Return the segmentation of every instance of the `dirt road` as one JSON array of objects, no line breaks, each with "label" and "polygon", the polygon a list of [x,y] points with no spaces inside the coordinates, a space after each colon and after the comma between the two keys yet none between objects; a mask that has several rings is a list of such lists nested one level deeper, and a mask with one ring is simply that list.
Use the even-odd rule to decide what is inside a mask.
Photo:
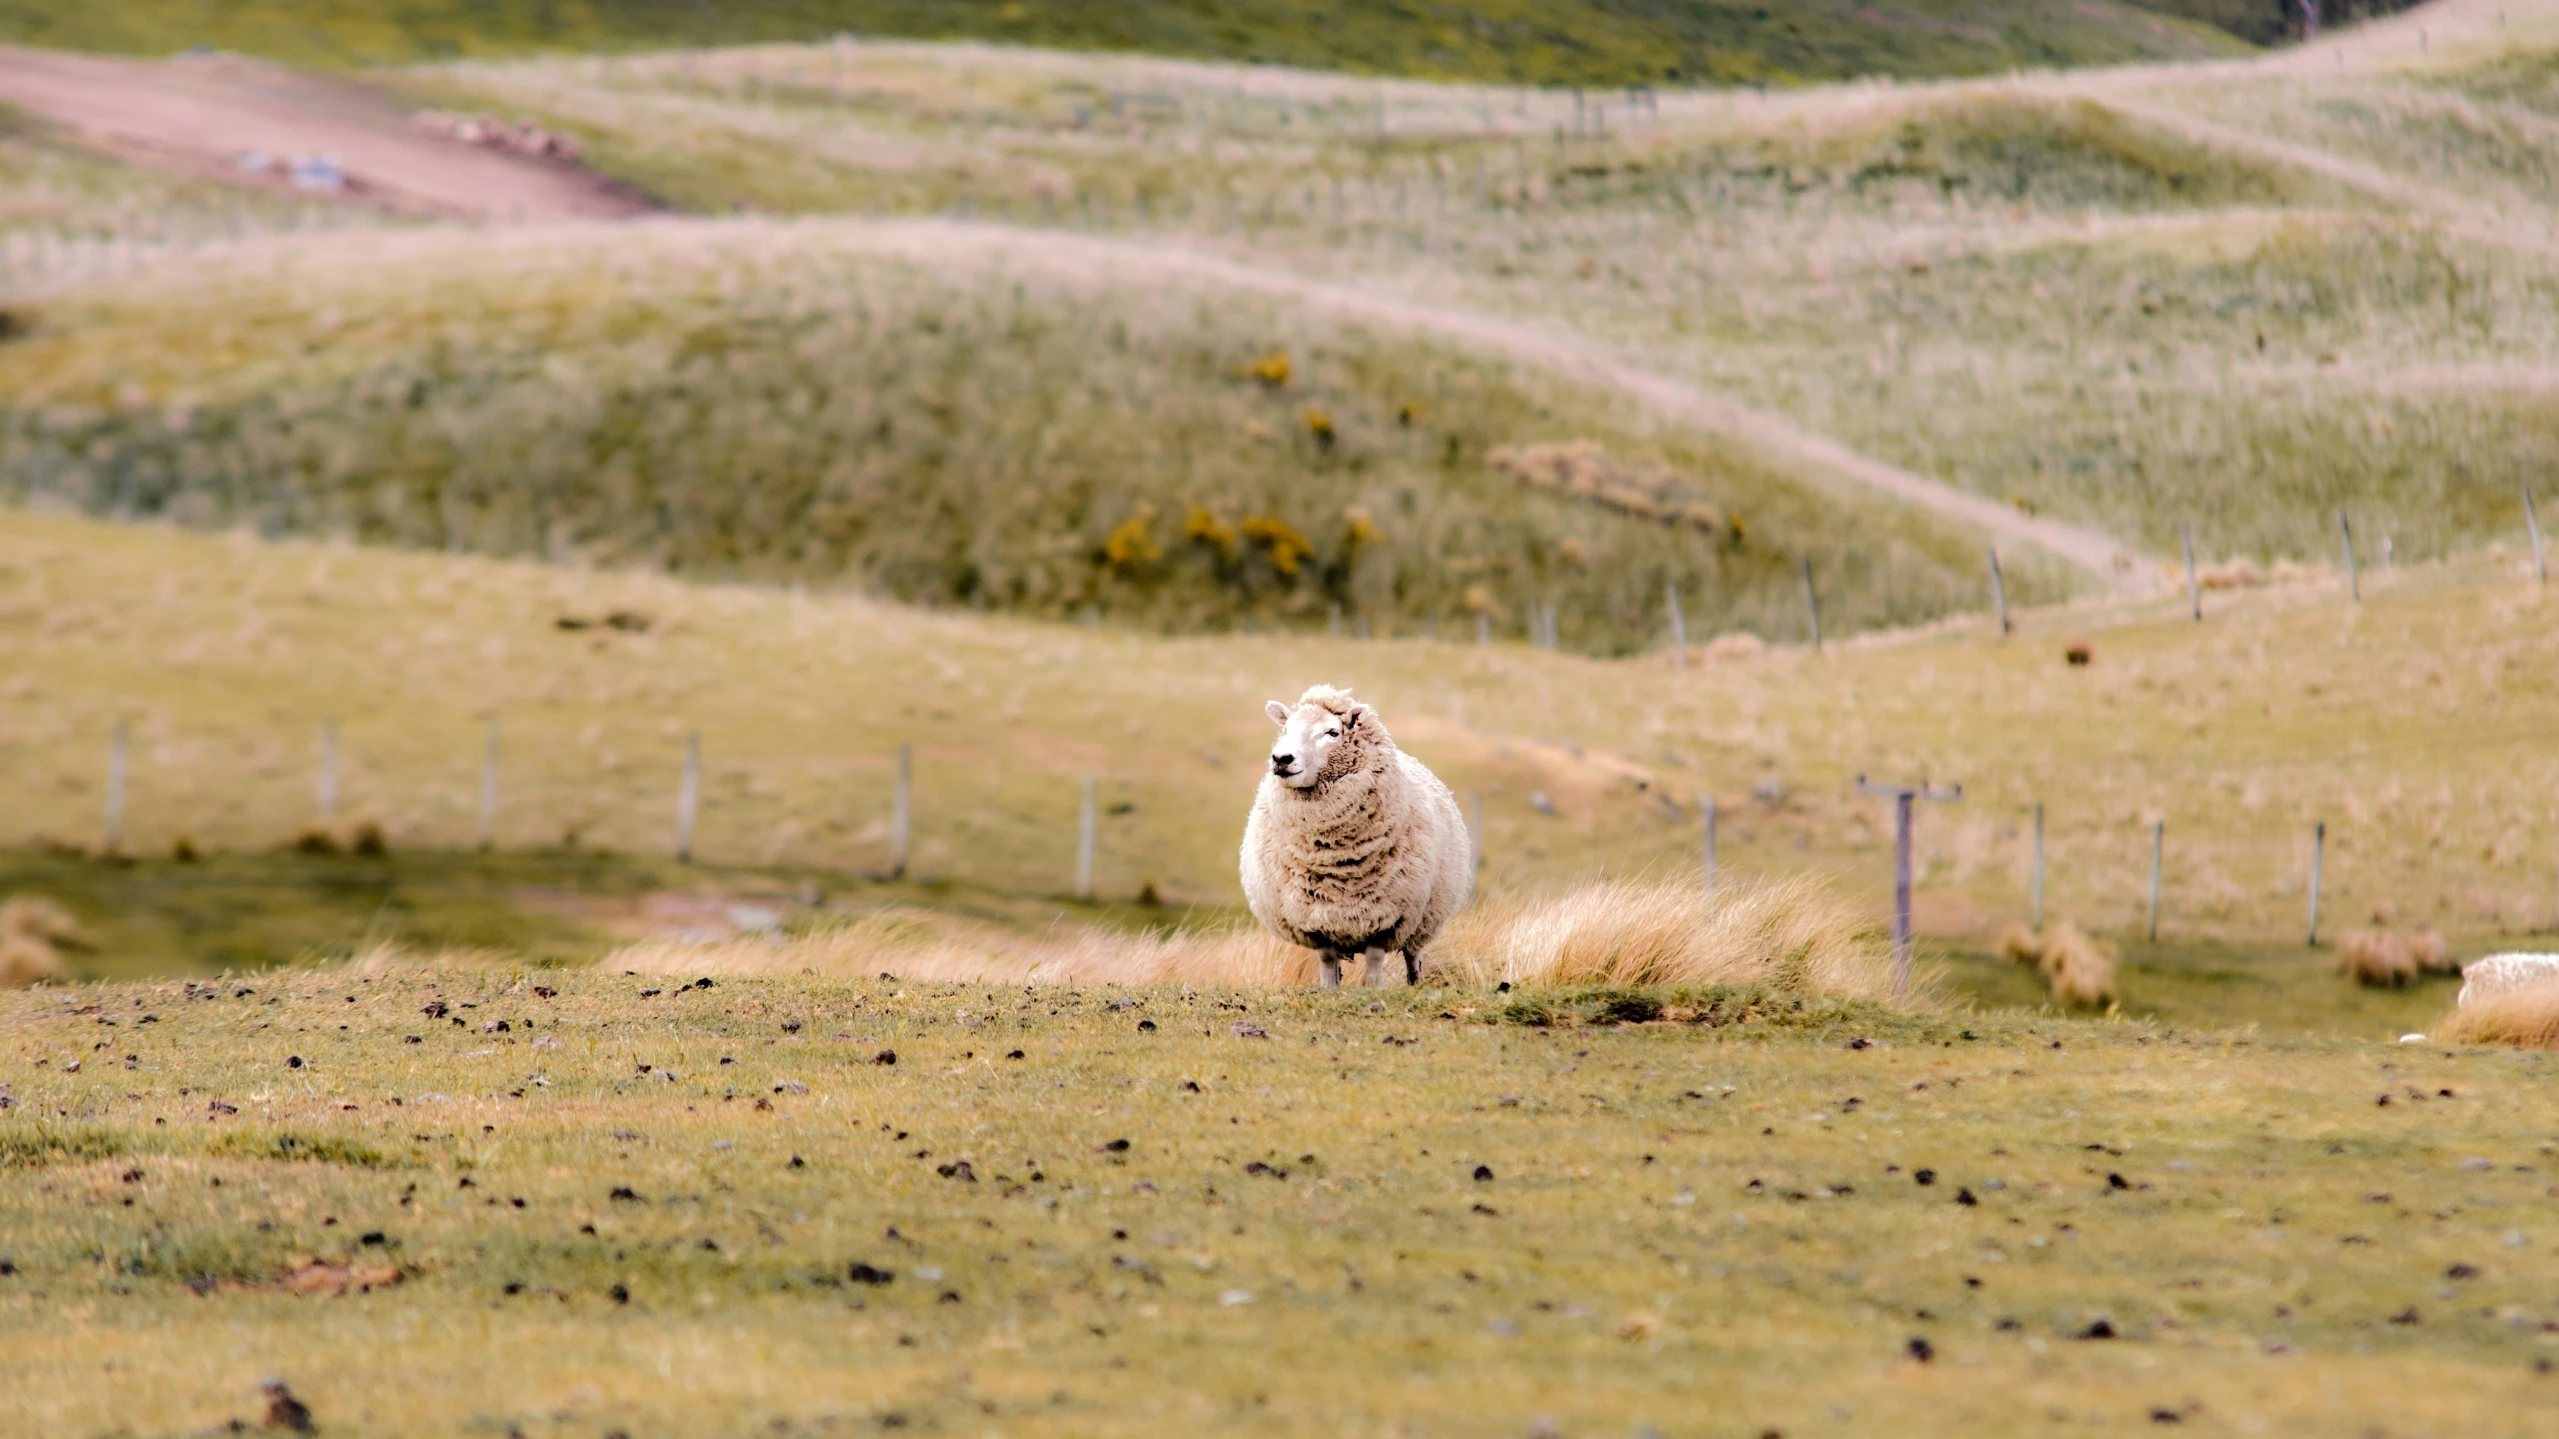
[{"label": "dirt road", "polygon": [[153,166],[245,183],[287,185],[284,177],[253,178],[240,168],[240,157],[251,152],[271,157],[335,156],[350,198],[409,214],[455,219],[532,222],[632,216],[654,208],[633,190],[573,165],[531,159],[424,134],[413,128],[406,113],[377,93],[351,81],[300,73],[240,56],[218,55],[150,61],[0,46],[0,101],[39,116],[93,146]]}]

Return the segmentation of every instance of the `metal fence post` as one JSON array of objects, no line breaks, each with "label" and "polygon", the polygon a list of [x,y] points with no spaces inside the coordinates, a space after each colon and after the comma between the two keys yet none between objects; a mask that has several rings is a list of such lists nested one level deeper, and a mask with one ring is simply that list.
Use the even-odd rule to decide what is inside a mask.
[{"label": "metal fence post", "polygon": [[902,742],[898,749],[892,820],[891,878],[903,879],[907,874],[910,856],[912,766],[911,743]]},{"label": "metal fence post", "polygon": [[1078,827],[1074,895],[1077,899],[1087,901],[1093,898],[1093,878],[1096,841],[1098,776],[1091,774],[1083,776]]},{"label": "metal fence post", "polygon": [[675,857],[680,862],[689,863],[693,856],[694,833],[698,810],[700,782],[700,737],[698,732],[688,732],[685,737],[685,751],[679,790]]}]

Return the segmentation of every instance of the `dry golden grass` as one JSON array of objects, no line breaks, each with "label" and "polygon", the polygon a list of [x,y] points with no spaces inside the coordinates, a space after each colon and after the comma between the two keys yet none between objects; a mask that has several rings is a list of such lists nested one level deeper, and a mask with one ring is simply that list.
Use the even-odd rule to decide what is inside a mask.
[{"label": "dry golden grass", "polygon": [[[1892,994],[1889,954],[1879,933],[1844,899],[1816,879],[1798,878],[1732,885],[1717,897],[1676,885],[1611,881],[1502,900],[1462,913],[1424,959],[1428,979],[1468,987],[1756,985],[1806,994],[1886,1000]],[[656,939],[608,956],[604,969],[657,974],[730,976],[792,974],[851,979],[885,976],[916,980],[1271,988],[1315,983],[1316,956],[1255,929],[1132,936],[1082,928],[1027,937],[968,919],[894,907],[847,924],[791,938],[748,938],[707,945]]]},{"label": "dry golden grass", "polygon": [[2548,981],[2513,989],[2454,1011],[2430,1033],[2435,1041],[2450,1044],[2506,1045],[2521,1048],[2559,1048],[2559,981]]},{"label": "dry golden grass", "polygon": [[2000,953],[2014,963],[2033,966],[2045,977],[2056,1000],[2066,1005],[2096,1008],[2113,1004],[2117,998],[2115,975],[2116,950],[2112,944],[2092,938],[2068,920],[2058,920],[2043,935],[2013,922],[2002,931],[1999,941]]},{"label": "dry golden grass", "polygon": [[2342,975],[2364,986],[2400,988],[2414,979],[2418,971],[2408,944],[2395,934],[2382,928],[2348,932],[2340,938],[2338,946],[2338,969]]},{"label": "dry golden grass", "polygon": [[40,897],[19,897],[0,905],[0,988],[25,987],[64,976],[60,949],[81,947],[81,935],[74,918],[60,906]]},{"label": "dry golden grass", "polygon": [[2423,975],[2440,975],[2459,974],[2462,965],[2445,938],[2430,927],[2421,927],[2406,938],[2405,948],[2416,973]]},{"label": "dry golden grass", "polygon": [[1429,960],[1432,969],[1453,983],[1486,987],[1505,982],[1517,987],[1574,985],[1659,986],[1754,984],[1808,993],[1886,999],[1893,992],[1889,950],[1873,924],[1816,878],[1800,876],[1726,886],[1713,896],[1684,885],[1611,881],[1581,885],[1554,895],[1528,895],[1485,904],[1458,916]]},{"label": "dry golden grass", "polygon": [[602,968],[652,974],[740,976],[777,973],[860,980],[882,975],[929,982],[984,981],[1130,985],[1203,984],[1261,988],[1313,983],[1316,956],[1259,931],[1184,931],[1161,935],[1127,935],[1077,927],[1031,937],[961,917],[914,909],[889,908],[846,924],[792,937],[748,937],[707,945],[671,940],[650,940],[612,954]]}]

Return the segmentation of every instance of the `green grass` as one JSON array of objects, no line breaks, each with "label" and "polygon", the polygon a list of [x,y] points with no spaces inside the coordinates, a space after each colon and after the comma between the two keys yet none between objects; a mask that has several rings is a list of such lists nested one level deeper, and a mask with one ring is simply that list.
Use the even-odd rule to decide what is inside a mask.
[{"label": "green grass", "polygon": [[[2554,1312],[2535,1265],[2555,1114],[2546,1058],[2332,1040],[2273,1041],[2150,1026],[1847,1010],[1798,1026],[1783,1001],[1749,1024],[1528,1028],[1495,1022],[1488,994],[1099,991],[739,979],[669,993],[663,979],[494,967],[268,974],[208,988],[134,984],[0,997],[11,1111],[0,1122],[0,1406],[28,1431],[196,1432],[262,1416],[261,1375],[283,1377],[327,1431],[755,1434],[853,1425],[1043,1433],[1278,1433],[1401,1425],[1442,1433],[1663,1431],[2011,1435],[2154,1419],[2288,1436],[2333,1433],[2338,1406],[2391,1429],[2511,1434],[2540,1401]],[[396,1268],[399,1283],[341,1297],[290,1297],[275,1286],[308,1259]]]},{"label": "green grass", "polygon": [[1188,0],[1184,3],[992,3],[988,0],[756,0],[707,8],[657,0],[580,0],[536,7],[439,0],[390,9],[343,0],[239,5],[193,0],[125,0],[73,10],[28,0],[0,3],[0,38],[19,43],[163,54],[203,43],[309,64],[351,66],[464,56],[810,41],[841,33],[1119,51],[1462,80],[1587,85],[1659,83],[1794,84],[1875,74],[1926,76],[2237,53],[2247,48],[2230,33],[2179,16],[2185,5],[2000,0],[1988,5],[1919,0],[1886,13],[1836,0],[1788,0],[1767,6],[1700,0],[1640,10],[1588,0],[1563,4],[1477,3],[1308,5],[1300,0]]},{"label": "green grass", "polygon": [[[1480,609],[1503,635],[1525,633],[1531,603],[1558,607],[1560,641],[1585,653],[1633,653],[1665,641],[1664,585],[1677,583],[1699,630],[1798,631],[1801,559],[1815,558],[1833,633],[1934,619],[1978,604],[1975,548],[1960,529],[1833,496],[1706,437],[1659,430],[1617,398],[1206,284],[1139,291],[1137,263],[1103,281],[879,254],[854,227],[612,230],[495,253],[479,241],[391,241],[383,259],[285,271],[194,269],[184,292],[125,287],[31,307],[0,356],[0,495],[106,515],[673,572],[850,587],[915,604],[1111,619],[1176,632],[1363,624],[1380,633],[1469,632]],[[1590,440],[1667,477],[1659,519],[1528,488],[1489,462],[1500,446]],[[2047,569],[2020,564],[2019,601],[2066,593]],[[1679,518],[1693,504],[1718,517],[1706,530]]]}]

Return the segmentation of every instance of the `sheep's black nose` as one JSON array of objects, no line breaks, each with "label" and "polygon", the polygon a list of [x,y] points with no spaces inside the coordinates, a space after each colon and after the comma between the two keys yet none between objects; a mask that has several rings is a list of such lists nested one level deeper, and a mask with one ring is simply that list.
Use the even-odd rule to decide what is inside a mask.
[{"label": "sheep's black nose", "polygon": [[1294,757],[1274,754],[1270,759],[1271,770],[1275,775],[1284,776],[1288,775],[1294,767],[1295,763]]}]

